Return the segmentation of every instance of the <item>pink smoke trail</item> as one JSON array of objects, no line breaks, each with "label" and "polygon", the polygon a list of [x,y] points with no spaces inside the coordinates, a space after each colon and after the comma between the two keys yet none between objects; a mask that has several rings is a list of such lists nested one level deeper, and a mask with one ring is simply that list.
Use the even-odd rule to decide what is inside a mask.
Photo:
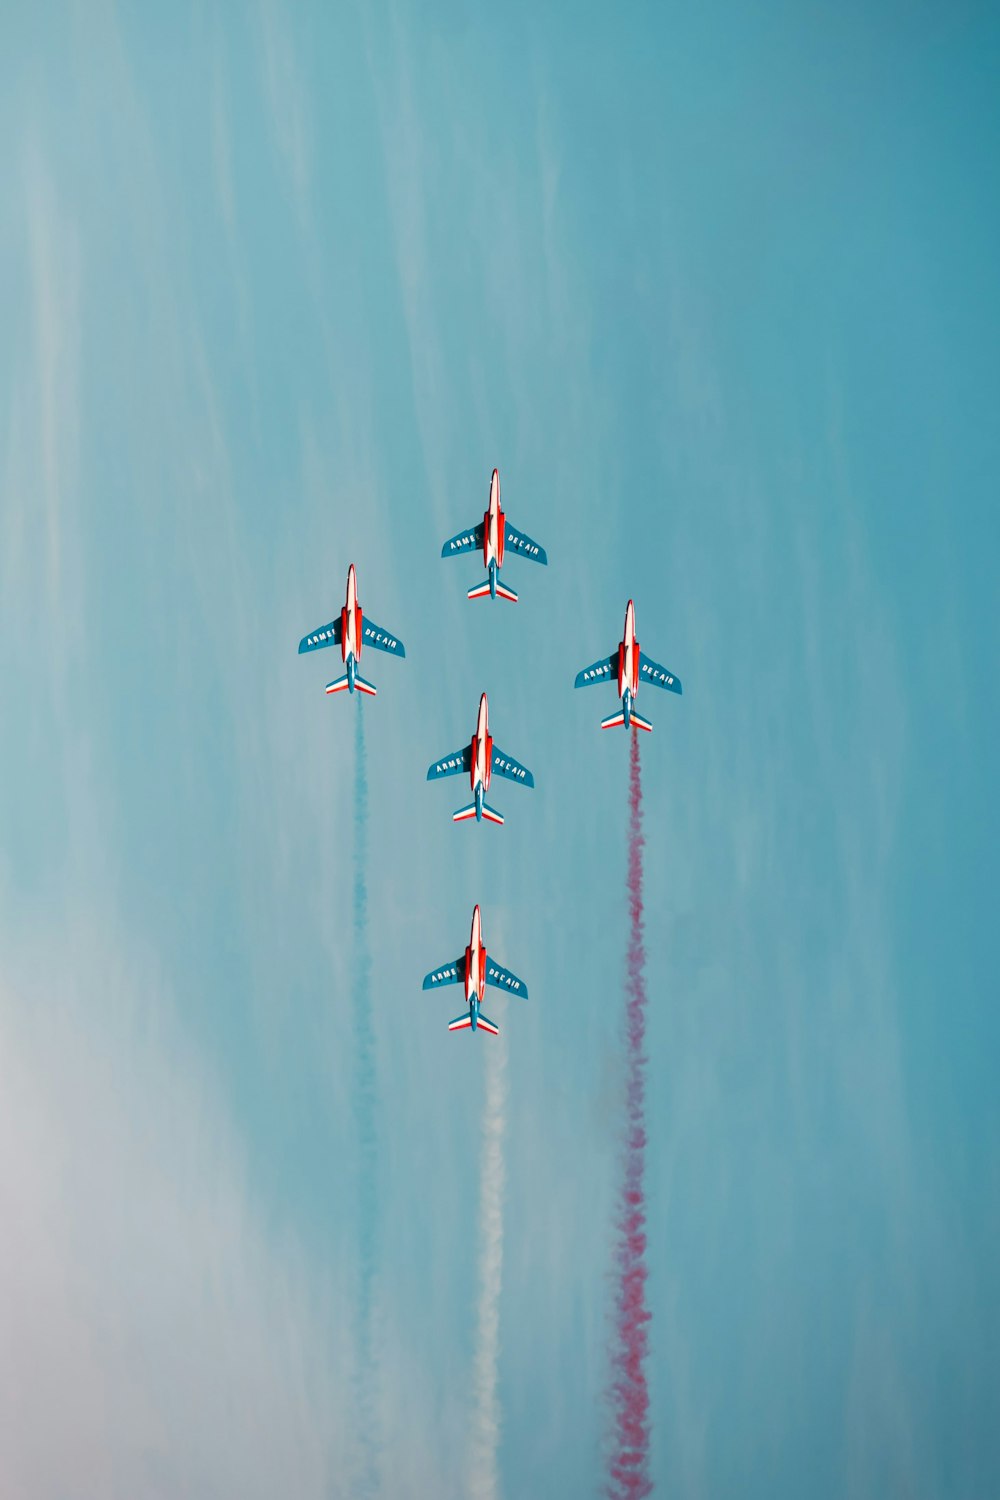
[{"label": "pink smoke trail", "polygon": [[645,1035],[646,1001],[642,878],[643,860],[642,807],[638,731],[631,735],[628,876],[630,928],[626,989],[627,1078],[624,1173],[619,1210],[615,1264],[618,1273],[611,1392],[613,1439],[607,1491],[610,1500],[639,1500],[653,1492],[649,1472],[649,1398],[645,1372],[650,1314],[646,1305],[646,1216],[644,1190],[645,1130]]}]

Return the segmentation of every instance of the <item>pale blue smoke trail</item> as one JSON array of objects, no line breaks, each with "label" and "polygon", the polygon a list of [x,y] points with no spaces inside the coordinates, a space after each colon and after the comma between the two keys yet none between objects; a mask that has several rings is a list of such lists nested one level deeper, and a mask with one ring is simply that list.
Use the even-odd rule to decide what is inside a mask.
[{"label": "pale blue smoke trail", "polygon": [[381,1443],[376,1406],[377,1368],[373,1324],[375,1284],[379,1230],[376,1052],[371,997],[371,959],[368,928],[367,858],[368,797],[363,700],[356,706],[355,827],[353,902],[354,929],[353,1016],[354,1056],[353,1108],[358,1138],[357,1178],[358,1198],[358,1289],[355,1326],[355,1355],[357,1362],[355,1385],[355,1429],[361,1445],[360,1473],[351,1493],[371,1498],[379,1494],[379,1466]]},{"label": "pale blue smoke trail", "polygon": [[502,1420],[499,1392],[500,1304],[503,1253],[505,1166],[504,1144],[506,1127],[507,1087],[507,1043],[504,1029],[484,1054],[486,1082],[480,1155],[482,1163],[478,1241],[480,1282],[472,1384],[473,1400],[468,1487],[469,1500],[500,1500],[499,1450]]}]

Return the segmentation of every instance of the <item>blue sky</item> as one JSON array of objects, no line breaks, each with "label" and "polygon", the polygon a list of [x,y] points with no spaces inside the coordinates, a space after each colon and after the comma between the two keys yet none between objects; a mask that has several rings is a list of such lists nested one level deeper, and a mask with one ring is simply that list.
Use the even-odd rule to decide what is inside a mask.
[{"label": "blue sky", "polygon": [[[994,1410],[1000,1216],[993,896],[998,426],[997,23],[984,7],[634,6],[627,17],[563,7],[216,7],[8,7],[0,18],[0,647],[7,706],[0,804],[0,1475],[23,1496],[353,1495],[367,1466],[385,1496],[600,1494],[613,1217],[622,1102],[626,738],[596,730],[611,702],[570,688],[576,670],[616,644],[630,595],[642,644],[684,679],[684,699],[649,693],[643,754],[647,893],[652,1469],[659,1493],[683,1496],[984,1496],[1000,1485]],[[296,657],[297,639],[336,610],[353,560],[364,608],[406,641],[407,660],[369,663],[380,696],[366,705],[369,924],[377,1118],[370,1384],[357,1373],[362,1251],[353,866],[356,703],[324,698],[327,661]],[[451,788],[425,785],[427,763],[469,737],[484,688],[497,741],[535,771],[536,790],[503,790],[504,829],[453,827]],[[501,1044],[446,1034],[450,999],[420,993],[423,972],[461,949],[478,899],[489,949],[530,983],[530,1003],[496,1002]],[[466,604],[476,564],[439,561],[440,542],[483,512],[496,463],[509,518],[548,548],[549,569],[511,563],[518,607]]]}]

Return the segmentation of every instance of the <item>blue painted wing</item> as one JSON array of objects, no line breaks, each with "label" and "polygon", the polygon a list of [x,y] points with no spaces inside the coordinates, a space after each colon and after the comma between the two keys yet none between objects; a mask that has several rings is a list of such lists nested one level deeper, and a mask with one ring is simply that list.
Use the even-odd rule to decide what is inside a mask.
[{"label": "blue painted wing", "polygon": [[401,641],[374,623],[366,614],[362,616],[362,644],[393,654],[399,657],[405,657],[405,649]]},{"label": "blue painted wing", "polygon": [[506,524],[505,543],[505,558],[508,552],[513,551],[520,555],[536,561],[543,565],[547,565],[547,556],[545,550],[525,534],[519,531],[508,523]]},{"label": "blue painted wing", "polygon": [[299,642],[298,652],[301,654],[334,645],[340,646],[342,636],[340,616],[338,618],[308,634]]},{"label": "blue painted wing", "polygon": [[[516,781],[525,786],[534,787],[534,779],[531,772],[513,758],[498,748],[494,742],[492,753],[492,772],[503,777]],[[471,746],[469,753],[471,758]]]},{"label": "blue painted wing", "polygon": [[647,656],[644,652],[640,651],[639,668],[639,676],[641,681],[648,682],[678,694],[682,694],[682,685],[680,679]]},{"label": "blue painted wing", "polygon": [[427,774],[427,781],[438,779],[463,772],[468,775],[471,770],[472,753],[471,745],[466,745],[463,749],[457,750],[432,764],[429,768]]},{"label": "blue painted wing", "polygon": [[464,951],[457,959],[432,971],[425,976],[422,987],[425,991],[448,985],[465,982],[465,956]]},{"label": "blue painted wing", "polygon": [[527,999],[528,995],[527,985],[510,971],[505,969],[487,955],[486,976],[486,983],[510,993]]},{"label": "blue painted wing", "polygon": [[608,657],[600,659],[578,673],[574,683],[575,688],[606,682],[612,680],[617,682],[618,662],[617,652]]},{"label": "blue painted wing", "polygon": [[481,522],[473,527],[461,532],[443,544],[441,556],[448,557],[482,549],[484,534],[484,524]]}]

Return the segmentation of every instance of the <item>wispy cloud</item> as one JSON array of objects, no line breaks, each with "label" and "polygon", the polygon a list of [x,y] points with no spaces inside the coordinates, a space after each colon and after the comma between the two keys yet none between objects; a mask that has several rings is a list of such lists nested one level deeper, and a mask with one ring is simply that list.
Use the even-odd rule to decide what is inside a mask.
[{"label": "wispy cloud", "polygon": [[260,59],[266,98],[277,147],[288,173],[300,221],[304,225],[310,221],[311,140],[307,116],[307,92],[303,85],[300,63],[288,16],[271,0],[260,0],[257,13],[259,26]]},{"label": "wispy cloud", "polygon": [[58,949],[44,933],[11,932],[9,890],[4,935],[5,975],[0,992],[0,1045],[5,1083],[0,1095],[0,1377],[4,1481],[12,1494],[105,1496],[231,1493],[265,1497],[280,1493],[294,1473],[296,1494],[321,1496],[328,1451],[344,1445],[346,1421],[336,1395],[350,1351],[324,1343],[330,1303],[344,1296],[332,1267],[320,1279],[291,1241],[273,1238],[254,1210],[245,1151],[217,1102],[220,1089],[180,1032],[154,960],[136,953],[99,908],[64,925]]},{"label": "wispy cloud", "polygon": [[[59,630],[59,616],[74,617],[82,625],[82,578],[79,568],[78,506],[79,502],[81,315],[82,256],[77,225],[65,202],[60,200],[42,151],[30,139],[20,159],[23,217],[19,219],[29,286],[28,358],[15,370],[5,480],[6,502],[2,513],[5,599],[17,598],[26,608],[11,613],[10,629],[25,631],[32,639],[60,636],[58,651],[52,649],[53,667],[61,684],[67,659],[72,660],[80,648],[79,636],[67,638]],[[30,576],[36,584],[27,597],[23,581]]]}]

